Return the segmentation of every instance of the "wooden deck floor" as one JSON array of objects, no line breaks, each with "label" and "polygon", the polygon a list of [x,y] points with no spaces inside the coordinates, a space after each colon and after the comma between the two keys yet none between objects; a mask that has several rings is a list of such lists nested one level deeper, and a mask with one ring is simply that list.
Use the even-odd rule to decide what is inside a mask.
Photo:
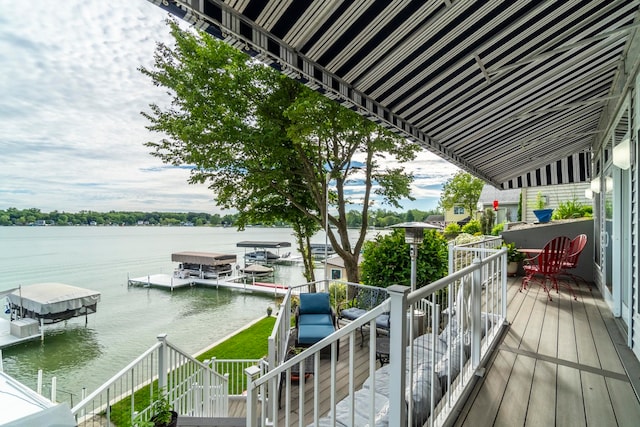
[{"label": "wooden deck floor", "polygon": [[488,365],[484,378],[478,382],[456,422],[457,426],[634,426],[640,423],[640,405],[616,350],[616,338],[612,339],[607,329],[607,323],[611,323],[612,315],[596,288],[592,292],[584,285],[575,289],[578,298],[576,302],[562,286],[558,294],[552,290],[550,302],[540,286],[534,284],[526,291],[518,292],[520,278],[510,282],[508,293],[508,318],[511,324]]},{"label": "wooden deck floor", "polygon": [[[455,425],[462,426],[637,426],[640,419],[640,405],[616,350],[616,345],[624,347],[619,338],[610,336],[607,326],[612,320],[611,313],[596,288],[591,291],[584,286],[575,289],[579,299],[575,302],[562,286],[559,294],[552,292],[553,301],[549,302],[541,287],[535,284],[522,293],[518,292],[520,278],[510,279],[508,294],[508,319],[511,323],[486,367],[485,376],[478,381],[462,409]],[[322,359],[318,377],[320,397],[320,414],[326,414],[330,405],[328,390],[330,386],[329,359]],[[338,383],[342,388],[338,400],[347,395],[349,352],[347,340],[342,340],[338,368]],[[365,380],[368,374],[368,355],[359,347],[360,337],[358,333],[354,353],[354,372],[358,386]],[[299,419],[297,400],[295,396],[291,408],[284,408],[285,396],[283,391],[283,407],[279,413],[280,425],[296,425]],[[305,384],[306,415],[304,425],[311,423],[313,418],[313,398],[316,388],[312,376]],[[245,417],[245,401],[236,401],[231,404],[229,417]],[[297,384],[293,383],[291,389],[292,396],[298,395]]]}]

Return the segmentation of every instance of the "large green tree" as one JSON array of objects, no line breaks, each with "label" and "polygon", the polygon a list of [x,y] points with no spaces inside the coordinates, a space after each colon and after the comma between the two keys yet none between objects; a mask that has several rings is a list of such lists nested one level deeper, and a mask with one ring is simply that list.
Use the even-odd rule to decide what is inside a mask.
[{"label": "large green tree", "polygon": [[456,205],[462,205],[472,217],[477,208],[477,204],[484,184],[482,180],[474,177],[467,172],[459,171],[444,184],[440,200],[440,205],[445,209],[449,209]]},{"label": "large green tree", "polygon": [[[255,220],[268,221],[282,220],[301,225],[295,230],[300,246],[321,227],[329,230],[329,239],[335,250],[344,259],[348,280],[358,281],[358,258],[365,238],[370,200],[375,193],[387,204],[398,207],[401,199],[410,197],[410,184],[413,177],[401,169],[385,169],[379,160],[388,156],[402,162],[413,159],[419,147],[399,138],[356,113],[341,106],[206,34],[181,30],[175,22],[169,21],[176,45],[159,44],[156,50],[154,68],[140,68],[156,85],[166,88],[172,97],[171,106],[164,108],[152,103],[150,112],[143,113],[150,122],[149,129],[165,135],[160,141],[147,143],[153,154],[167,163],[191,166],[190,183],[206,183],[215,194],[218,205],[239,210],[238,227]],[[348,218],[345,211],[353,202],[362,206],[362,222],[358,236],[352,243],[347,232]],[[355,179],[363,189],[356,197],[347,193],[346,184]],[[307,278],[312,277],[312,270],[307,272]],[[324,223],[327,216],[331,227]]]}]

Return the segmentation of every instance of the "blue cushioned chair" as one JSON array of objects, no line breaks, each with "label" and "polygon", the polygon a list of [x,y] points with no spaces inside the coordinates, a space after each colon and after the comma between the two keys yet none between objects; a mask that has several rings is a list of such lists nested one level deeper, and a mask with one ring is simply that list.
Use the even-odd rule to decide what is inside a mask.
[{"label": "blue cushioned chair", "polygon": [[295,316],[297,332],[297,346],[310,346],[320,341],[331,334],[336,331],[336,316],[330,304],[329,293],[304,293],[300,295],[300,303],[297,309]]}]

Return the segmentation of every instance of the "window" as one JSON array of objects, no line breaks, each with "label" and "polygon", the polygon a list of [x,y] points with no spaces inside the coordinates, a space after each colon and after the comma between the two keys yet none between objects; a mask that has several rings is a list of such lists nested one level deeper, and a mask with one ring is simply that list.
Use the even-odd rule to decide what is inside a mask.
[{"label": "window", "polygon": [[337,269],[332,269],[331,272],[331,279],[333,280],[337,280],[341,278],[341,270]]},{"label": "window", "polygon": [[465,212],[465,211],[464,207],[460,206],[454,206],[454,214],[464,214]]}]

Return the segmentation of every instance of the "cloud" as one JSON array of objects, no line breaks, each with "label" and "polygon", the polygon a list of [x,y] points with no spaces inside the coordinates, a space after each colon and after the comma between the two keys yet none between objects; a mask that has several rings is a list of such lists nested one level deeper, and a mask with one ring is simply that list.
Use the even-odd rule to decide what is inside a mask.
[{"label": "cloud", "polygon": [[[0,138],[3,160],[0,170],[0,209],[34,207],[44,211],[115,210],[137,210],[221,212],[214,204],[212,192],[204,185],[187,185],[190,168],[169,166],[152,156],[143,144],[158,137],[146,131],[147,121],[139,112],[148,110],[149,103],[168,104],[167,95],[137,70],[141,66],[151,66],[156,43],[171,41],[165,21],[168,16],[163,10],[144,0],[81,1],[77,0],[20,2],[13,0],[0,0],[0,92]],[[414,195],[428,202],[438,192],[438,188],[450,175],[452,166],[433,155],[423,152],[415,162],[400,164],[390,159],[389,165],[407,168],[415,173]]]}]

